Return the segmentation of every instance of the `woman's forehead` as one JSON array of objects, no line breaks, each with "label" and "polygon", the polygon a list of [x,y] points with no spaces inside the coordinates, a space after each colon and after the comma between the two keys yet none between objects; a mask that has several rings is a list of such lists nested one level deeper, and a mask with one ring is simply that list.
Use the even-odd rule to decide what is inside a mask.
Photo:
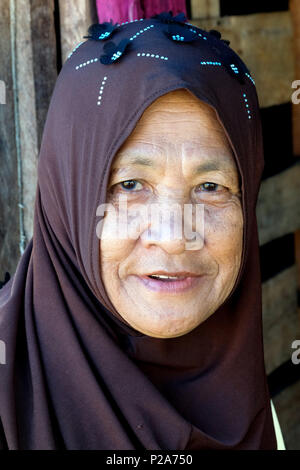
[{"label": "woman's forehead", "polygon": [[123,144],[119,151],[123,151],[124,149],[143,141],[147,142],[152,141],[159,146],[159,142],[163,145],[182,144],[187,147],[197,145],[210,146],[213,140],[216,146],[225,146],[230,147],[228,140],[213,108],[185,90],[180,89],[175,91],[170,92],[158,98],[146,109],[137,122],[135,127]]},{"label": "woman's forehead", "polygon": [[139,145],[133,145],[123,152],[117,155],[111,167],[111,175],[118,173],[130,168],[148,173],[158,173],[166,171],[175,170],[187,172],[192,175],[196,175],[209,172],[236,173],[237,169],[234,158],[231,151],[224,147],[219,147],[214,145],[201,147],[195,143],[192,147],[189,141],[188,146],[167,144],[157,146],[154,144],[146,144],[142,141]]},{"label": "woman's forehead", "polygon": [[[234,163],[232,150],[224,131],[216,116],[215,110],[185,90],[176,90],[160,97],[145,111],[135,128],[117,152],[112,165],[113,169],[121,164],[128,165],[136,163],[136,159],[146,158],[150,166],[152,161],[163,160],[165,156],[188,158],[192,161],[197,161],[197,156],[208,161],[217,159]],[[180,106],[183,102],[187,107]],[[193,106],[196,102],[197,107]]]},{"label": "woman's forehead", "polygon": [[194,113],[198,112],[200,116],[201,115],[205,115],[209,116],[213,119],[216,119],[215,112],[212,107],[198,98],[192,93],[189,90],[181,88],[169,92],[159,97],[152,102],[145,110],[138,122],[139,124],[144,120],[149,119],[156,114],[160,113],[160,112],[164,113],[171,109],[174,114],[175,111],[178,115],[187,111],[191,112],[191,109]]}]

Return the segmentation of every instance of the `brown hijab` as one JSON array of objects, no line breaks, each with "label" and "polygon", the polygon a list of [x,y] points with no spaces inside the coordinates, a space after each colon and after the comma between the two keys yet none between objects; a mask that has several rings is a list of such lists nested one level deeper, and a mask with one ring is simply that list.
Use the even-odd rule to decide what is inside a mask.
[{"label": "brown hijab", "polygon": [[[255,85],[248,69],[216,31],[207,32],[184,22],[183,14],[174,18],[166,13],[150,19],[138,20],[120,25],[106,24],[90,27],[88,39],[73,50],[59,74],[50,105],[40,150],[33,236],[19,262],[15,275],[0,291],[0,339],[6,343],[6,364],[0,365],[0,448],[19,449],[149,449],[153,450],[214,449],[277,449],[265,372],[263,351],[258,241],[255,208],[263,165],[263,151],[258,102]],[[244,239],[242,265],[232,294],[216,312],[191,332],[180,337],[165,339],[149,337],[131,328],[115,310],[106,294],[100,275],[99,262],[99,239],[96,233],[98,205],[105,202],[110,166],[117,151],[133,130],[145,109],[158,97],[178,88],[184,88],[214,108],[232,146],[241,178],[244,222]]]}]

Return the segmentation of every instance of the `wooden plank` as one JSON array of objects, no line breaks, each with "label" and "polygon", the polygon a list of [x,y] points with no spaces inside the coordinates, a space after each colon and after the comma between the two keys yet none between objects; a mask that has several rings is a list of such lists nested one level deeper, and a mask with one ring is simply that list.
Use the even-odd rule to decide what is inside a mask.
[{"label": "wooden plank", "polygon": [[[294,49],[293,47],[295,62],[295,80],[300,80],[300,4],[299,0],[290,0],[290,7],[293,26],[293,41]],[[294,154],[300,156],[300,104],[293,104],[293,140]],[[297,93],[298,100],[300,96],[298,92]],[[299,85],[297,85],[297,89],[299,90]],[[292,90],[294,93],[295,89]]]},{"label": "wooden plank", "polygon": [[300,338],[300,323],[297,308],[297,267],[293,266],[281,272],[262,284],[263,328],[264,347],[266,371],[268,375],[271,372],[286,361],[291,359],[292,350],[291,345],[294,340]]},{"label": "wooden plank", "polygon": [[[300,230],[297,230],[295,234],[295,253],[297,265],[299,266],[298,275],[298,283],[299,293],[300,291]],[[299,306],[300,308],[300,305]]]},{"label": "wooden plank", "polygon": [[260,245],[266,243],[273,239],[295,231],[300,228],[300,208],[299,199],[300,187],[299,183],[300,179],[300,163],[297,164],[278,174],[263,181],[259,193],[256,213],[258,222],[259,236]]},{"label": "wooden plank", "polygon": [[0,79],[4,81],[6,90],[6,104],[0,104],[0,150],[1,154],[0,163],[0,277],[3,281],[5,271],[14,272],[19,256],[19,222],[18,199],[18,184],[17,159],[15,135],[15,120],[14,97],[12,74],[10,19],[9,0],[2,0],[0,3],[0,29],[1,33],[0,42],[0,59],[1,67],[0,74]]},{"label": "wooden plank", "polygon": [[1,5],[0,12],[1,30],[0,51],[2,70],[6,71],[2,77],[6,83],[7,89],[6,105],[1,108],[1,140],[2,144],[0,170],[0,247],[1,279],[6,270],[13,274],[21,254],[32,235],[33,227],[34,200],[36,187],[38,151],[47,112],[57,73],[56,68],[56,49],[53,10],[54,4],[53,0],[5,0]]},{"label": "wooden plank", "polygon": [[192,19],[207,18],[215,18],[220,16],[220,4],[219,0],[191,0],[191,15]]},{"label": "wooden plank", "polygon": [[61,41],[62,57],[62,63],[64,63],[68,55],[74,48],[78,44],[82,41],[84,41],[83,36],[86,35],[88,27],[94,22],[95,22],[94,11],[91,6],[89,0],[59,0],[60,20]]},{"label": "wooden plank", "polygon": [[[300,230],[297,230],[295,233],[295,257],[298,268],[298,296],[299,296],[300,288]],[[299,297],[298,298],[298,310],[299,322],[300,320],[300,308]]]},{"label": "wooden plank", "polygon": [[0,104],[6,104],[6,86],[4,81],[2,80],[0,80]]},{"label": "wooden plank", "polygon": [[[278,418],[287,450],[300,450],[300,381],[299,381],[285,389],[273,398],[272,400],[275,407]],[[300,367],[298,364],[294,367]]]},{"label": "wooden plank", "polygon": [[31,18],[31,36],[33,60],[34,83],[35,91],[35,101],[37,125],[37,134],[38,148],[40,148],[42,134],[51,97],[57,76],[56,40],[54,20],[54,0],[30,0]]},{"label": "wooden plank", "polygon": [[294,79],[294,67],[293,42],[292,24],[289,10],[286,12],[279,12],[237,16],[228,16],[217,19],[207,19],[193,20],[190,22],[206,30],[215,29],[221,31],[222,37],[231,41],[230,45],[239,55],[245,62],[255,80],[260,104],[261,108],[291,101],[292,90],[291,84]]},{"label": "wooden plank", "polygon": [[32,235],[33,225],[35,186],[37,178],[37,160],[38,156],[37,125],[35,99],[35,92],[33,56],[33,51],[31,39],[31,17],[30,0],[19,0],[15,4],[16,49],[16,72],[18,104],[18,112],[17,117],[18,121],[21,168],[22,191],[20,203],[22,204],[23,216],[23,221],[22,223],[25,237],[23,249]]},{"label": "wooden plank", "polygon": [[34,203],[36,188],[38,154],[45,122],[51,97],[57,76],[56,59],[56,42],[53,13],[54,9],[54,0],[19,0],[15,2],[16,8],[16,30],[17,34],[16,49],[18,108],[18,115],[20,134],[20,154],[22,174],[22,197],[25,244],[32,237],[33,226]]}]

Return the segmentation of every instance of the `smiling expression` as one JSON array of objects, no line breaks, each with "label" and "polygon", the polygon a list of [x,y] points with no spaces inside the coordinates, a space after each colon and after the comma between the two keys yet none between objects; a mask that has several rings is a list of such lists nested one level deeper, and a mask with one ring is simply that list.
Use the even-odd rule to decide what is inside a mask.
[{"label": "smiling expression", "polygon": [[[104,238],[99,241],[100,257],[100,270],[105,289],[112,303],[121,316],[135,329],[151,337],[168,338],[184,335],[194,329],[216,311],[229,295],[237,278],[242,256],[243,220],[238,172],[229,142],[214,110],[183,88],[161,96],[146,109],[133,131],[116,154],[112,163],[106,202],[112,204],[116,212],[120,211],[119,196],[126,197],[128,218],[127,223],[134,227],[135,237]],[[197,204],[203,208],[203,229],[201,236],[202,242],[197,249],[187,249],[186,235],[169,237],[164,236],[175,228],[171,218],[160,221],[143,222],[131,211],[136,204],[149,210],[154,204],[167,210],[175,205],[180,208],[188,203],[194,210]],[[107,212],[104,219],[103,231],[110,233],[114,224],[111,214]],[[154,275],[171,276],[175,279],[158,278]]]}]

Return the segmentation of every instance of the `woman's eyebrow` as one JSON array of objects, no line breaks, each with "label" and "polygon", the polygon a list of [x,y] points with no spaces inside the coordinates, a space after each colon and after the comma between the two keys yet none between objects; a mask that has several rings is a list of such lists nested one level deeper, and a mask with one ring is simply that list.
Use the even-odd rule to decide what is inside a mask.
[{"label": "woman's eyebrow", "polygon": [[224,165],[220,164],[220,162],[212,161],[208,161],[198,165],[195,169],[195,173],[196,175],[207,172],[224,170],[225,169]]},{"label": "woman's eyebrow", "polygon": [[127,158],[125,157],[119,165],[115,167],[111,170],[111,173],[114,174],[119,170],[124,169],[127,167],[132,166],[146,166],[155,168],[156,166],[155,162],[152,159],[143,157],[136,157],[130,156]]},{"label": "woman's eyebrow", "polygon": [[128,163],[132,165],[138,165],[155,167],[156,166],[154,161],[152,159],[143,157],[130,157]]}]

